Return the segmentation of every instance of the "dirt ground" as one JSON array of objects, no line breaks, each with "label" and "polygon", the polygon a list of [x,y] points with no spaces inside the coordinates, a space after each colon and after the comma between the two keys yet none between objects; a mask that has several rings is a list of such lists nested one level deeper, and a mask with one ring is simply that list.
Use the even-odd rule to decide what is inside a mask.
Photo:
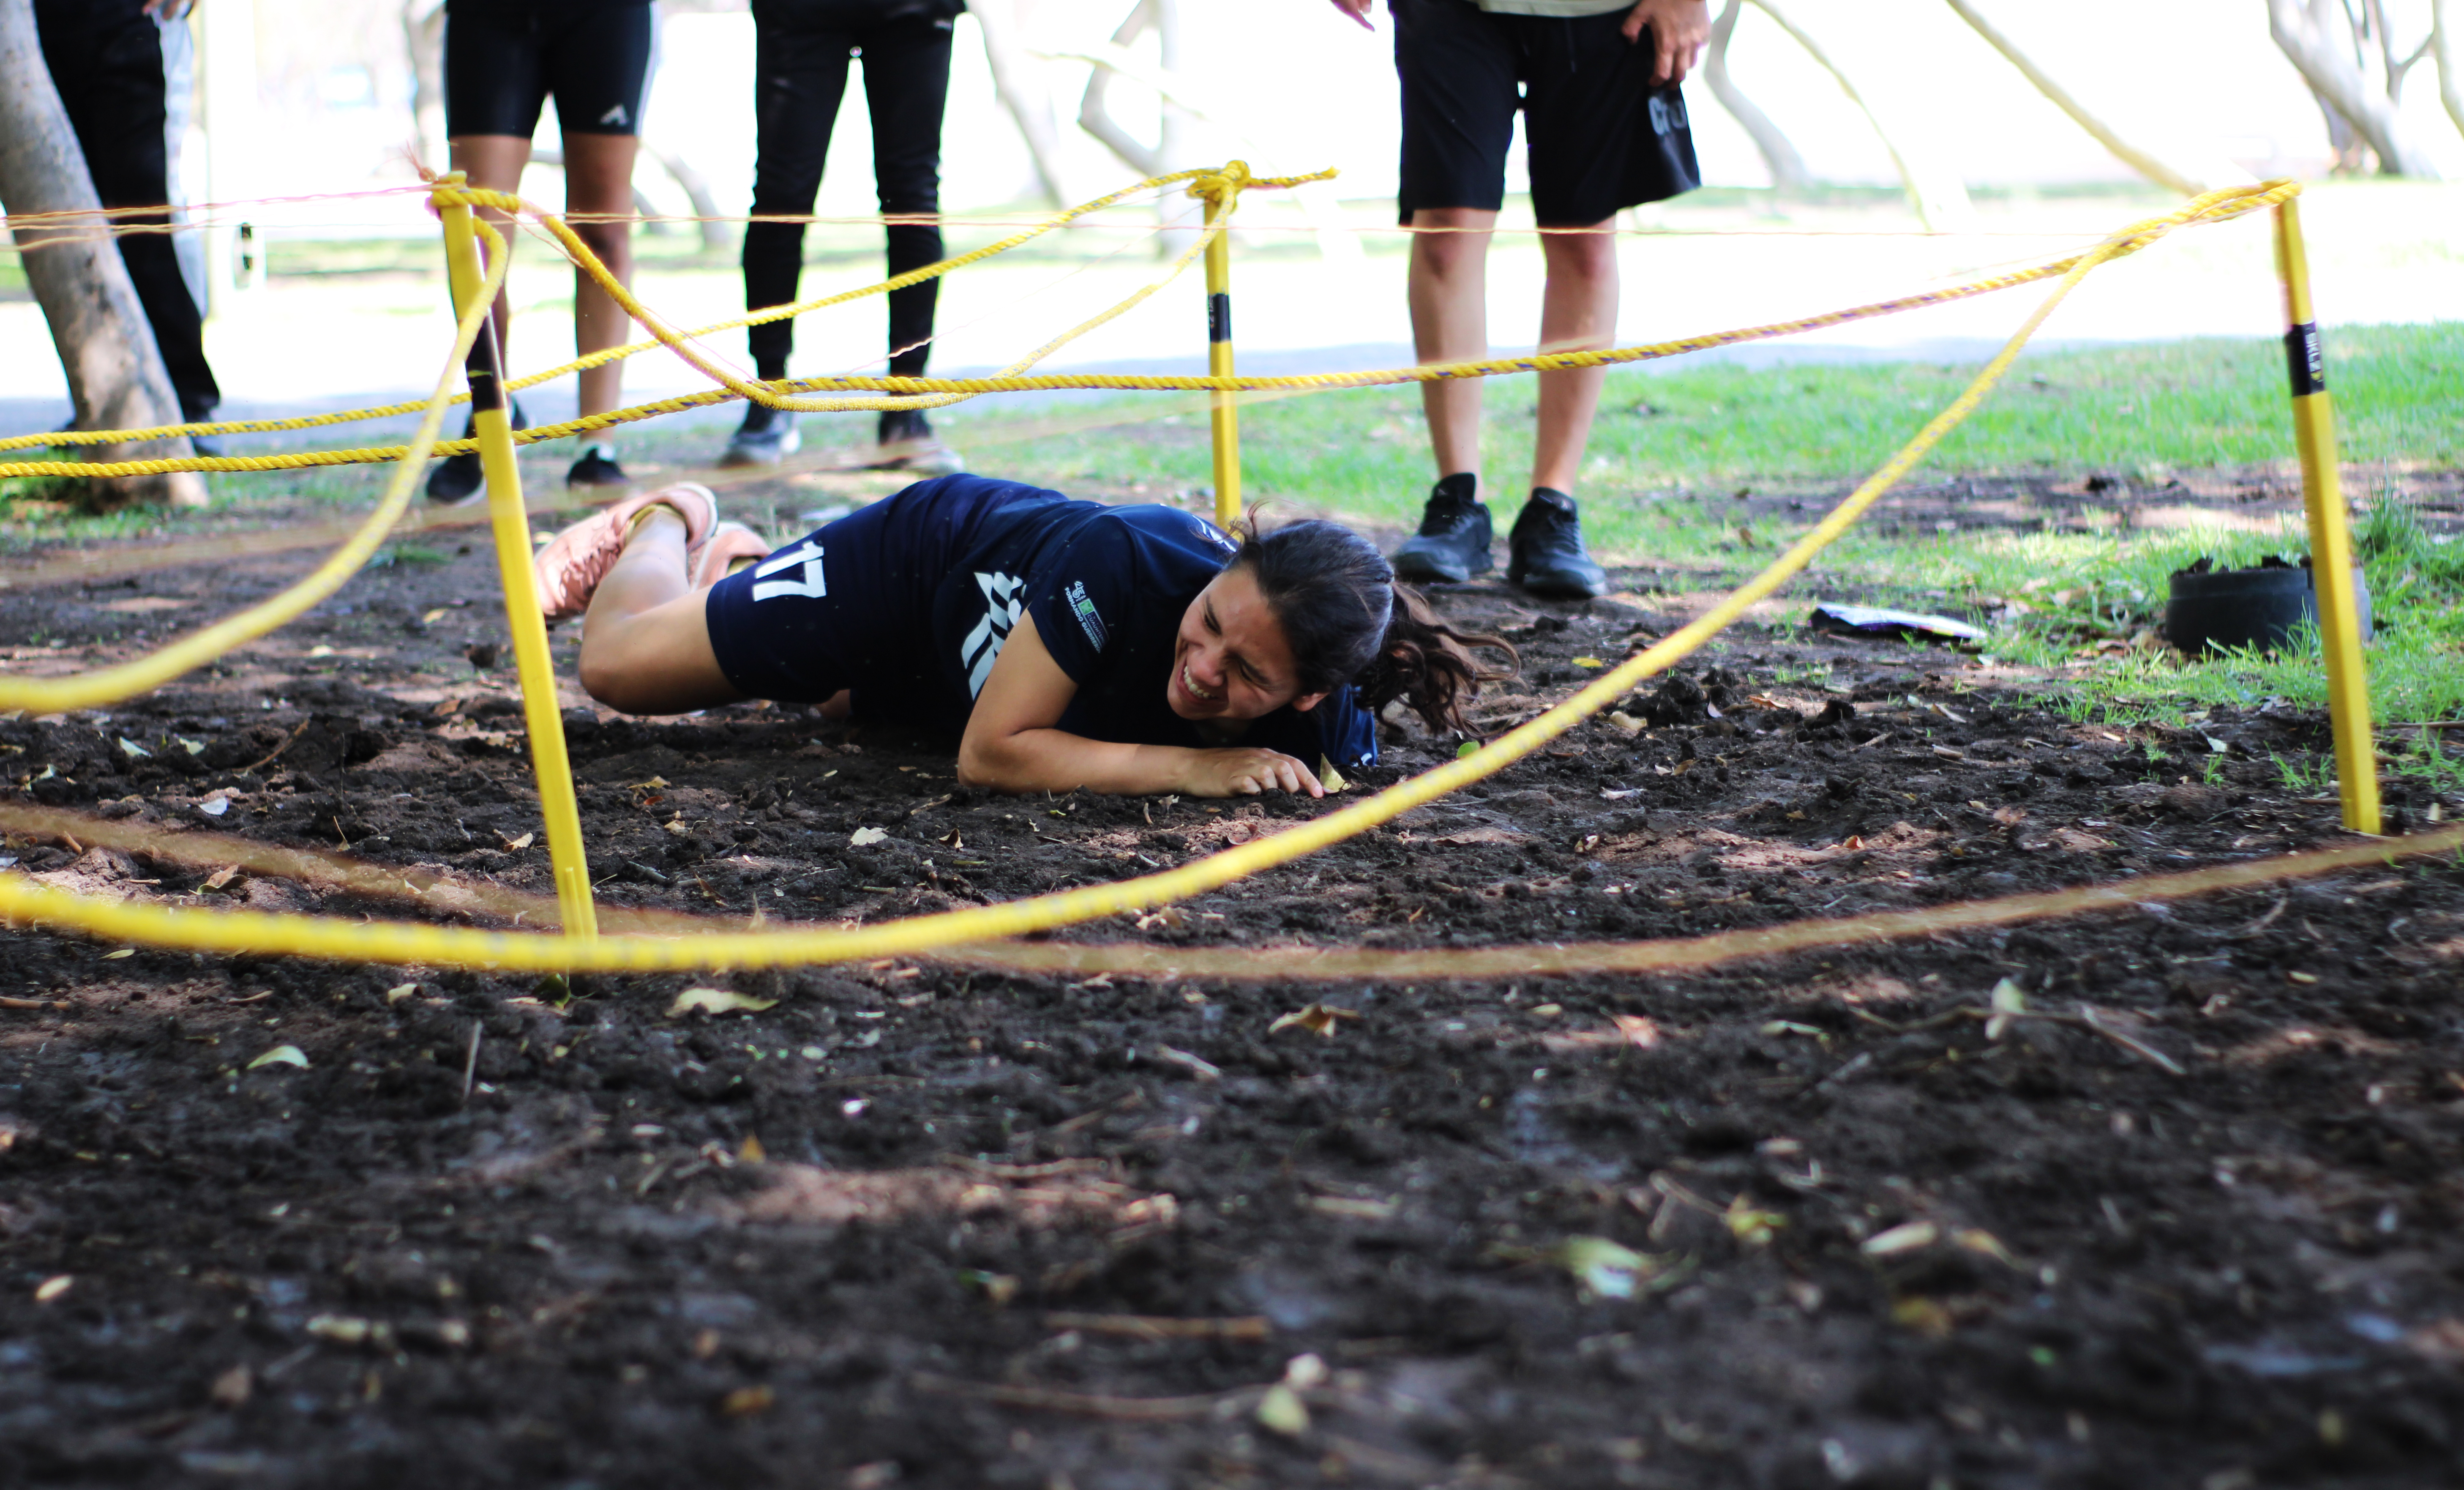
[{"label": "dirt ground", "polygon": [[[1143,1487],[1155,1485],[2417,1486],[2464,1479],[2464,1063],[2455,1013],[2464,866],[2413,860],[2295,885],[2019,929],[1743,964],[1705,976],[1290,987],[1001,975],[913,961],[781,973],[552,980],[132,951],[22,928],[0,936],[0,1484]],[[2315,764],[2323,721],[2271,704],[2172,731],[2081,725],[1953,651],[1807,634],[1802,589],[1645,698],[1500,777],[1381,831],[1155,918],[1071,929],[1065,941],[1426,946],[1673,935],[1984,897],[2268,855],[2338,839],[2334,803],[2287,790],[2277,763]],[[158,695],[98,714],[0,722],[1,799],[188,836],[226,833],[400,867],[422,885],[550,891],[487,549],[369,571],[307,620]],[[614,718],[574,701],[568,732],[603,903],[771,922],[864,922],[1147,873],[1317,812],[1308,801],[1000,799],[957,789],[947,745],[759,707],[666,722]],[[280,555],[0,595],[11,668],[56,672],[137,651],[302,571]],[[1442,604],[1524,648],[1525,676],[1485,703],[1491,723],[1518,721],[1700,605],[1683,576],[1627,569],[1617,599],[1566,607],[1471,586]],[[67,835],[11,835],[14,872],[99,895],[391,917],[405,901],[219,867],[195,852],[124,853]],[[1366,790],[1435,763],[1451,745],[1397,731]],[[749,1012],[671,1012],[688,986],[777,1001]],[[1977,1018],[2006,979],[2025,1016]]]}]

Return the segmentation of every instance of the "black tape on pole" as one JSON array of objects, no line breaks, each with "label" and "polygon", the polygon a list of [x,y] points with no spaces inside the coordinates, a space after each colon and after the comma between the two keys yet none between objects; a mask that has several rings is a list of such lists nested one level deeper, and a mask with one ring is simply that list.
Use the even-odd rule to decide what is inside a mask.
[{"label": "black tape on pole", "polygon": [[2285,336],[2292,395],[2297,398],[2325,390],[2322,344],[2315,322],[2294,324]]},{"label": "black tape on pole", "polygon": [[501,380],[501,345],[496,319],[493,310],[479,335],[474,339],[466,363],[466,371],[471,396],[471,407],[473,413],[503,408],[506,402]]},{"label": "black tape on pole", "polygon": [[1208,322],[1210,343],[1228,343],[1231,339],[1231,322],[1229,293],[1218,292],[1210,295],[1208,302]]}]

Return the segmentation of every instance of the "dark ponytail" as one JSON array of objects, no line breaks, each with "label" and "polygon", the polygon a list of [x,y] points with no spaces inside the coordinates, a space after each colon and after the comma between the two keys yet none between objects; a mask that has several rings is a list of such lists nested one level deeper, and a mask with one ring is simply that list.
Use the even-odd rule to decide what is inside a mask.
[{"label": "dark ponytail", "polygon": [[1331,521],[1305,521],[1262,533],[1252,521],[1241,524],[1241,548],[1225,568],[1247,567],[1283,630],[1296,664],[1301,694],[1327,692],[1349,681],[1373,714],[1399,698],[1437,734],[1472,734],[1464,710],[1482,683],[1512,677],[1512,669],[1486,668],[1474,655],[1474,648],[1492,650],[1518,664],[1516,650],[1497,636],[1460,633],[1445,623],[1417,591],[1397,582],[1389,564],[1365,538]]}]

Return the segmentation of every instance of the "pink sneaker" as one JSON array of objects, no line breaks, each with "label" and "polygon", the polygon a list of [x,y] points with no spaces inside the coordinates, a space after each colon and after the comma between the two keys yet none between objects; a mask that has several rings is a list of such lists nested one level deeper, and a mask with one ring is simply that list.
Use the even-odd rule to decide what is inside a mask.
[{"label": "pink sneaker", "polygon": [[624,550],[633,518],[651,504],[666,504],[680,515],[688,526],[688,557],[698,553],[716,524],[715,497],[708,488],[693,483],[680,483],[652,492],[627,497],[561,531],[534,557],[535,573],[543,615],[552,622],[580,615],[587,609],[592,593]]},{"label": "pink sneaker", "polygon": [[703,589],[727,577],[737,564],[756,562],[767,557],[772,548],[753,529],[739,523],[726,522],[715,526],[693,562],[689,573],[689,585],[693,591]]}]

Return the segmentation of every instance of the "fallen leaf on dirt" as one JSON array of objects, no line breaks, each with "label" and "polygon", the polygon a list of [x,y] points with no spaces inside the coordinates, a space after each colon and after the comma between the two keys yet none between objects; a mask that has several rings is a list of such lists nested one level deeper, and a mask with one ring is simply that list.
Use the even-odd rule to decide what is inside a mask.
[{"label": "fallen leaf on dirt", "polygon": [[886,830],[872,827],[866,827],[857,829],[850,836],[848,844],[852,847],[863,847],[885,842],[890,836]]},{"label": "fallen leaf on dirt", "polygon": [[220,866],[201,882],[200,889],[208,891],[220,891],[230,884],[241,873],[237,864]]},{"label": "fallen leaf on dirt", "polygon": [[220,817],[228,812],[231,805],[229,796],[216,796],[199,804],[199,811],[211,817]]},{"label": "fallen leaf on dirt", "polygon": [[152,751],[121,736],[118,742],[122,751],[131,758],[146,758],[151,757]]},{"label": "fallen leaf on dirt", "polygon": [[1463,847],[1492,844],[1514,844],[1526,841],[1528,835],[1512,830],[1494,826],[1484,826],[1449,834],[1430,840],[1438,845]]},{"label": "fallen leaf on dirt", "polygon": [[1752,1207],[1743,1192],[1734,1197],[1723,1216],[1733,1237],[1742,1245],[1749,1249],[1757,1249],[1770,1243],[1777,1232],[1788,1224],[1785,1216]]},{"label": "fallen leaf on dirt", "polygon": [[75,1280],[71,1275],[58,1275],[46,1279],[33,1290],[33,1299],[38,1303],[48,1303],[55,1301],[67,1292]]},{"label": "fallen leaf on dirt", "polygon": [[1272,1034],[1293,1026],[1331,1038],[1337,1020],[1359,1020],[1362,1016],[1357,1011],[1331,1007],[1313,1002],[1298,1011],[1284,1014],[1270,1024],[1267,1033]]},{"label": "fallen leaf on dirt", "polygon": [[174,735],[174,739],[187,754],[193,756],[202,754],[208,745],[206,742]]},{"label": "fallen leaf on dirt", "polygon": [[1999,1240],[1991,1234],[1980,1229],[1969,1229],[1959,1232],[1953,1238],[1962,1249],[1993,1258],[2018,1271],[2022,1266]]},{"label": "fallen leaf on dirt", "polygon": [[1941,1239],[1940,1228],[1930,1221],[1915,1220],[1893,1227],[1864,1240],[1859,1249],[1865,1256],[1879,1257],[1895,1256],[1930,1247]]},{"label": "fallen leaf on dirt", "polygon": [[249,1366],[243,1364],[232,1367],[215,1376],[209,1388],[209,1399],[218,1406],[227,1409],[235,1409],[244,1405],[252,1395],[253,1383],[253,1373]]},{"label": "fallen leaf on dirt", "polygon": [[307,1320],[304,1328],[313,1337],[332,1344],[354,1346],[375,1344],[381,1346],[389,1343],[392,1332],[388,1325],[363,1318],[334,1315],[319,1315]]},{"label": "fallen leaf on dirt", "polygon": [[666,832],[677,836],[689,836],[692,831],[683,821],[680,813],[678,816],[662,825]]},{"label": "fallen leaf on dirt", "polygon": [[1318,1213],[1344,1219],[1370,1221],[1383,1221],[1392,1218],[1397,1208],[1395,1202],[1341,1196],[1309,1196],[1305,1203],[1309,1209]]},{"label": "fallen leaf on dirt", "polygon": [[101,961],[120,960],[135,956],[135,948],[120,948],[103,954]]},{"label": "fallen leaf on dirt", "polygon": [[1985,1031],[1988,1041],[1999,1041],[2017,1016],[2025,1012],[2027,1006],[2024,992],[2013,979],[2005,977],[1996,984],[1990,996],[1991,1016]]},{"label": "fallen leaf on dirt", "polygon": [[1639,794],[1641,789],[1602,789],[1599,793],[1600,799],[1608,801],[1618,801]]},{"label": "fallen leaf on dirt", "polygon": [[961,1271],[958,1278],[962,1284],[979,1293],[996,1307],[1005,1306],[1014,1300],[1021,1288],[1021,1280],[1016,1276],[971,1269]]},{"label": "fallen leaf on dirt", "polygon": [[253,1070],[272,1065],[281,1064],[306,1069],[309,1065],[308,1057],[296,1045],[284,1044],[270,1049],[250,1062],[245,1069]]},{"label": "fallen leaf on dirt", "polygon": [[737,1012],[753,1012],[765,1011],[776,1006],[779,1000],[759,998],[732,990],[710,987],[692,987],[681,991],[669,1009],[667,1017],[675,1018],[693,1011],[715,1014]]},{"label": "fallen leaf on dirt", "polygon": [[1142,931],[1159,928],[1178,930],[1185,924],[1186,915],[1178,907],[1167,906],[1153,912],[1138,916],[1135,922],[1135,928]]},{"label": "fallen leaf on dirt", "polygon": [[388,1005],[394,1005],[417,992],[417,983],[407,983],[387,989],[383,995]]},{"label": "fallen leaf on dirt", "polygon": [[1572,665],[1589,670],[1596,670],[1602,668],[1605,664],[1598,658],[1595,656],[1576,656],[1570,659]]},{"label": "fallen leaf on dirt", "polygon": [[1861,836],[1852,834],[1842,840],[1840,847],[1844,850],[1851,852],[1861,851],[1865,846]]},{"label": "fallen leaf on dirt", "polygon": [[1893,1323],[1920,1334],[1936,1339],[1946,1338],[1953,1331],[1954,1322],[1948,1310],[1934,1301],[1920,1297],[1909,1297],[1895,1301],[1890,1309]]},{"label": "fallen leaf on dirt", "polygon": [[652,790],[666,789],[671,785],[664,777],[655,775],[648,780],[629,784],[627,789],[635,790]]},{"label": "fallen leaf on dirt", "polygon": [[760,1163],[766,1161],[766,1151],[757,1136],[748,1134],[739,1145],[737,1156],[740,1163]]},{"label": "fallen leaf on dirt", "polygon": [[500,841],[507,852],[516,852],[528,848],[534,843],[536,836],[534,833],[527,832],[517,837],[507,837],[499,833]]},{"label": "fallen leaf on dirt", "polygon": [[1629,737],[1638,736],[1649,727],[1646,722],[1619,710],[1613,710],[1606,717],[1607,722]]},{"label": "fallen leaf on dirt", "polygon": [[2064,828],[2056,830],[2053,835],[2054,845],[2069,852],[2090,852],[2114,847],[2111,841],[2076,829]]},{"label": "fallen leaf on dirt", "polygon": [[1661,1036],[1655,1022],[1647,1016],[1620,1014],[1611,1016],[1612,1023],[1627,1043],[1639,1049],[1654,1049],[1660,1044]]},{"label": "fallen leaf on dirt", "polygon": [[1256,1416],[1261,1425],[1284,1436],[1295,1437],[1307,1432],[1310,1424],[1308,1409],[1296,1392],[1287,1385],[1277,1383],[1263,1393],[1256,1410]]},{"label": "fallen leaf on dirt", "polygon": [[447,608],[436,608],[424,612],[421,618],[422,625],[432,625],[437,621],[443,618],[448,612]]},{"label": "fallen leaf on dirt", "polygon": [[1350,784],[1332,765],[1330,759],[1322,755],[1318,774],[1321,785],[1328,793],[1336,793],[1345,790]]},{"label": "fallen leaf on dirt", "polygon": [[731,1417],[750,1416],[766,1412],[776,1403],[775,1390],[765,1384],[737,1389],[726,1393],[719,1403],[721,1414]]},{"label": "fallen leaf on dirt", "polygon": [[1584,1292],[1605,1299],[1632,1299],[1639,1284],[1649,1279],[1658,1270],[1658,1264],[1648,1256],[1600,1236],[1579,1235],[1568,1239],[1557,1251],[1553,1259],[1573,1276]]},{"label": "fallen leaf on dirt", "polygon": [[1481,748],[1479,742],[1467,740],[1462,743],[1456,753],[1458,759],[1469,758]]}]

